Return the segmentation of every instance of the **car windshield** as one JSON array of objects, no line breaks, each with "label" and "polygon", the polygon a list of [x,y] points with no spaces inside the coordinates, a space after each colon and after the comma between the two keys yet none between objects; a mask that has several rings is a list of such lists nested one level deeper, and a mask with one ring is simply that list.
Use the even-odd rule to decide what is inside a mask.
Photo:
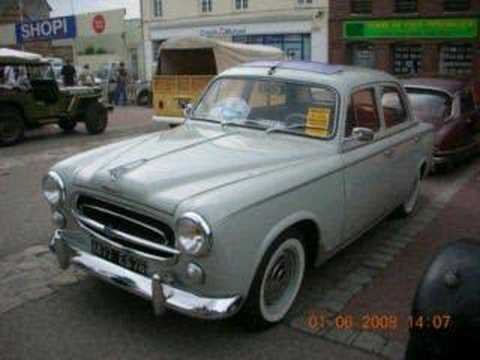
[{"label": "car windshield", "polygon": [[407,86],[407,93],[414,113],[416,118],[421,121],[433,123],[443,120],[452,113],[452,98],[443,92],[425,89],[409,88]]},{"label": "car windshield", "polygon": [[242,126],[278,132],[285,132],[322,138],[332,137],[335,127],[337,96],[334,90],[326,87],[293,83],[284,81],[244,78],[224,78],[216,81],[211,85],[192,114],[191,118],[219,122],[226,125]]}]

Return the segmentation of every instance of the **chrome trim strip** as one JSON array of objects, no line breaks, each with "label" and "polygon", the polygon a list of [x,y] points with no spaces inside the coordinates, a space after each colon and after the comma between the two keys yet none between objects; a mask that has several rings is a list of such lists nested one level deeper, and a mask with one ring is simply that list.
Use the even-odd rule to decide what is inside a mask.
[{"label": "chrome trim strip", "polygon": [[166,239],[164,240],[168,240],[168,239],[164,232],[154,227],[129,217],[110,210],[106,209],[96,206],[86,204],[88,205],[82,205],[82,208],[88,208],[96,210],[103,213],[115,216],[122,219],[138,225],[146,228],[160,235]]},{"label": "chrome trim strip", "polygon": [[107,227],[95,221],[74,212],[75,218],[79,221],[79,225],[83,225],[86,224],[104,233],[107,231],[120,238],[131,243],[143,246],[150,248],[154,250],[163,251],[173,255],[177,255],[180,253],[178,250],[170,248],[164,245],[156,244],[146,240],[130,235],[118,230],[112,229],[107,229]]}]

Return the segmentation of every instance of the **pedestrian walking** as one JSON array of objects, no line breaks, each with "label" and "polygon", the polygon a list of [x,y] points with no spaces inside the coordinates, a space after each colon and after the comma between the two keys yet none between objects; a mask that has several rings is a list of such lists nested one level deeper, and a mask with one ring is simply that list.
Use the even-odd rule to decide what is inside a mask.
[{"label": "pedestrian walking", "polygon": [[126,90],[128,77],[128,73],[123,62],[120,62],[119,68],[117,74],[117,80],[115,92],[115,105],[120,105],[120,98],[122,102],[122,105],[126,105],[127,101],[127,92]]},{"label": "pedestrian walking", "polygon": [[61,73],[63,80],[64,86],[68,87],[75,86],[75,83],[76,71],[74,67],[71,63],[71,59],[67,59],[65,64],[62,68]]}]

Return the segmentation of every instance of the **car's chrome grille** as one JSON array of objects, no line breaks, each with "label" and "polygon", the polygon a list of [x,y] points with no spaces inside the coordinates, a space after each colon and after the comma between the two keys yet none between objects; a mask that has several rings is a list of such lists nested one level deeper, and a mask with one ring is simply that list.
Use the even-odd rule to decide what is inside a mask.
[{"label": "car's chrome grille", "polygon": [[84,195],[81,195],[77,198],[75,215],[80,225],[90,232],[122,246],[142,253],[165,258],[174,256],[179,253],[174,247],[174,234],[172,229],[166,224],[153,218],[125,208],[99,199]]}]

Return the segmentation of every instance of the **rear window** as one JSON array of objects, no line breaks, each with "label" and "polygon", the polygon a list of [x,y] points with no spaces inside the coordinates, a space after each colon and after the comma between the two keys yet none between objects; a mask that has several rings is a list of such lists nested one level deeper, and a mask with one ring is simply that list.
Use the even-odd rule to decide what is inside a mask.
[{"label": "rear window", "polygon": [[435,123],[434,122],[443,120],[443,119],[451,114],[452,110],[452,101],[451,97],[444,93],[437,91],[419,89],[409,88],[407,86],[406,90],[415,116],[420,121]]}]

